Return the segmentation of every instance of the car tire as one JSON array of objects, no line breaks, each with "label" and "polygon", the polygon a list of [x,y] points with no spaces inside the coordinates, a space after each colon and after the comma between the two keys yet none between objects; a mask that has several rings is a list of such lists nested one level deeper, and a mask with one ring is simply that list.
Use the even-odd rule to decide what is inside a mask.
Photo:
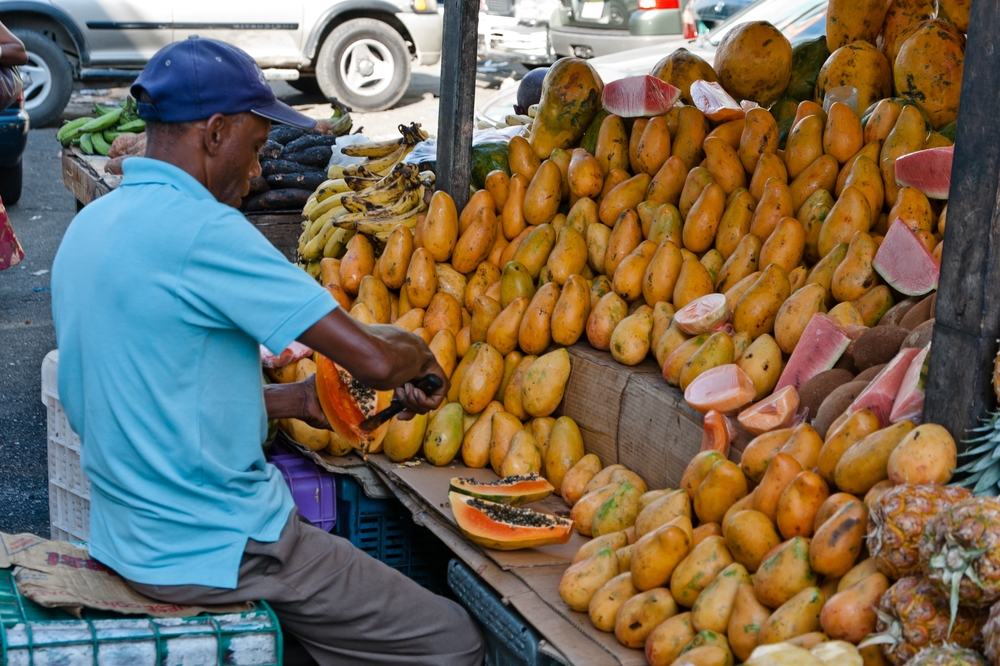
[{"label": "car tire", "polygon": [[22,192],[23,172],[23,163],[20,160],[16,165],[5,167],[0,167],[0,199],[4,206],[13,206],[19,201]]},{"label": "car tire", "polygon": [[316,78],[325,97],[335,97],[354,111],[380,111],[390,108],[403,96],[409,84],[411,70],[409,49],[399,33],[387,23],[375,19],[361,18],[347,21],[336,28],[326,38],[320,51],[316,65]]},{"label": "car tire", "polygon": [[287,83],[296,90],[304,94],[313,95],[321,95],[322,91],[316,78],[311,76],[310,77],[302,76],[296,80],[288,80]]},{"label": "car tire", "polygon": [[19,68],[24,79],[25,99],[25,108],[29,115],[32,128],[38,128],[50,124],[60,116],[70,98],[73,85],[73,70],[66,56],[56,43],[42,34],[33,30],[18,29],[13,31],[23,43],[28,54],[29,64]]}]

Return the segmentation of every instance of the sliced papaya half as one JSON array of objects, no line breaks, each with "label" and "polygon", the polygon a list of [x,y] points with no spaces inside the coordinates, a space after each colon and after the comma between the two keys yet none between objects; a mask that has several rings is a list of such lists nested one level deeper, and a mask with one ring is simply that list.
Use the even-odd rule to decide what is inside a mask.
[{"label": "sliced papaya half", "polygon": [[379,451],[389,424],[384,424],[371,433],[360,428],[361,422],[388,406],[392,398],[392,391],[376,391],[364,386],[353,378],[349,372],[318,352],[315,356],[316,362],[316,386],[320,404],[334,432],[342,439],[355,448],[374,453]]},{"label": "sliced papaya half", "polygon": [[573,521],[525,508],[496,503],[455,492],[449,492],[449,500],[457,525],[465,537],[478,544],[498,550],[515,550],[567,543],[573,534]]},{"label": "sliced papaya half", "polygon": [[554,488],[548,480],[533,472],[528,474],[514,475],[488,483],[469,478],[455,477],[450,480],[450,490],[477,498],[492,502],[514,506],[519,506],[544,499],[554,492]]}]

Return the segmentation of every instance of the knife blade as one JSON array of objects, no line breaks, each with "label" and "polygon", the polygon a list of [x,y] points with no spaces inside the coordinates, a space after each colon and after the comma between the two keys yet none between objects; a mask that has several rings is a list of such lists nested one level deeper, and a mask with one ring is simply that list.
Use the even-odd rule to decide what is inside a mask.
[{"label": "knife blade", "polygon": [[[387,408],[366,419],[359,424],[360,428],[369,432],[373,431],[404,410],[405,406],[403,402],[394,398]],[[435,375],[429,375],[413,383],[414,387],[429,395],[441,387],[443,383],[440,378]]]}]

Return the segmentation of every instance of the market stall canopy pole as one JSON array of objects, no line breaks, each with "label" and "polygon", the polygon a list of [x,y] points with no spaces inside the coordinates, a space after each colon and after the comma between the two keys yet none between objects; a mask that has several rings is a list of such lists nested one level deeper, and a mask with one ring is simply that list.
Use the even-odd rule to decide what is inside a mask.
[{"label": "market stall canopy pole", "polygon": [[437,157],[437,188],[450,194],[459,210],[463,209],[468,199],[471,174],[471,147],[474,119],[477,54],[477,41],[479,0],[444,0],[444,7]]},{"label": "market stall canopy pole", "polygon": [[1000,5],[992,0],[972,0],[955,149],[938,295],[936,302],[936,318],[923,421],[944,425],[958,441],[967,437],[967,430],[976,426],[995,401],[991,385],[993,363],[1000,334],[1000,181],[1000,134],[996,127],[996,111],[1000,106]]}]

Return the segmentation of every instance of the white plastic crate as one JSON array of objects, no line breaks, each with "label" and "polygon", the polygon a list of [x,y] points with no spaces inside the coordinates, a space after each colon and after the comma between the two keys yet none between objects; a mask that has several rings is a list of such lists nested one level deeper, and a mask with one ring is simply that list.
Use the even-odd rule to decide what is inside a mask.
[{"label": "white plastic crate", "polygon": [[43,360],[41,371],[41,399],[47,410],[47,443],[51,539],[89,541],[89,523],[90,491],[89,482],[82,470],[80,457],[81,447],[80,439],[70,427],[58,396],[58,350],[52,350]]}]

